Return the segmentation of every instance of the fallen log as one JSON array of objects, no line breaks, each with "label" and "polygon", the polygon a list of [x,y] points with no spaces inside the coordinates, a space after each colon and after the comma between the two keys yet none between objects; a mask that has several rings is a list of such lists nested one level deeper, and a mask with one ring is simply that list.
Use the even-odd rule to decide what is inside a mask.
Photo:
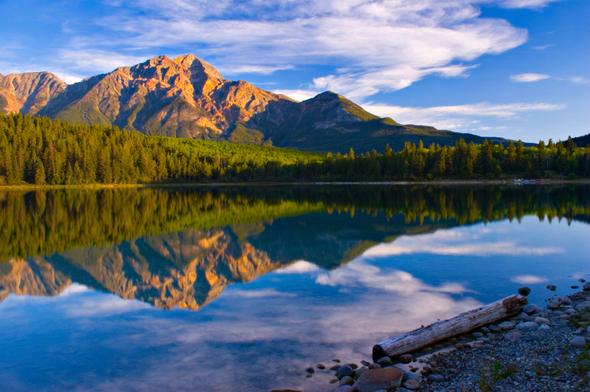
[{"label": "fallen log", "polygon": [[461,314],[453,318],[447,320],[439,321],[428,326],[420,328],[404,335],[387,339],[377,344],[373,347],[372,356],[375,361],[385,356],[393,357],[405,354],[455,336],[463,334],[484,326],[501,320],[519,313],[527,302],[526,297],[519,295],[513,295],[481,307]]}]

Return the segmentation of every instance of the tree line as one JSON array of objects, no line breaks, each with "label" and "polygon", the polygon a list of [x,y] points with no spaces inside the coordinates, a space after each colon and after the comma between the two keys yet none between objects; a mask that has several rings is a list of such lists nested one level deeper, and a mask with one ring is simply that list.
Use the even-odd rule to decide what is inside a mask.
[{"label": "tree line", "polygon": [[115,127],[71,124],[45,118],[16,115],[0,115],[0,184],[83,184],[106,183],[147,183],[213,181],[228,181],[385,180],[415,180],[529,177],[538,178],[556,177],[563,178],[590,177],[590,147],[577,147],[571,138],[565,143],[541,142],[534,146],[526,146],[521,141],[498,145],[488,141],[478,145],[460,140],[453,146],[445,146],[408,143],[398,152],[387,146],[383,152],[371,151],[357,155],[352,147],[348,153],[307,153],[289,149],[223,142],[148,136],[132,131],[122,131]]}]

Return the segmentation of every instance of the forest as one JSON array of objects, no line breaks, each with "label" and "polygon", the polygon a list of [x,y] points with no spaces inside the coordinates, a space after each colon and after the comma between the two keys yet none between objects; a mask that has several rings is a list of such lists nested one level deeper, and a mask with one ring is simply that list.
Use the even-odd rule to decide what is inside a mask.
[{"label": "forest", "polygon": [[373,151],[357,154],[352,147],[348,153],[307,153],[289,149],[215,141],[148,136],[132,131],[123,131],[113,127],[70,124],[57,120],[13,114],[0,116],[0,185],[14,185],[33,184],[39,185],[120,184],[231,181],[379,181],[408,180],[532,178],[574,178],[590,176],[590,147],[577,147],[572,139],[562,143],[540,141],[536,146],[527,146],[521,141],[504,144],[495,144],[488,141],[478,145],[460,140],[453,146],[445,146],[408,143],[397,152],[387,146],[383,152]]}]

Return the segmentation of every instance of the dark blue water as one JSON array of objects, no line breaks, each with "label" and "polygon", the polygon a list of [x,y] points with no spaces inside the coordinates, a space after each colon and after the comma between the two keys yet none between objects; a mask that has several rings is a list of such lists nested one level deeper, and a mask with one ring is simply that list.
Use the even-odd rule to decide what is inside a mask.
[{"label": "dark blue water", "polygon": [[[557,211],[566,201],[553,193],[514,189],[499,193],[500,200],[512,200],[490,218],[489,211],[472,207],[497,205],[498,199],[466,192],[455,202],[475,211],[468,220],[430,204],[417,216],[407,205],[416,199],[416,190],[389,206],[375,203],[370,208],[361,201],[328,202],[325,195],[311,201],[312,207],[251,221],[219,226],[210,223],[178,231],[146,235],[97,246],[76,246],[45,255],[23,255],[7,258],[0,267],[0,342],[0,377],[2,390],[153,390],[254,391],[288,387],[322,391],[330,389],[328,373],[305,377],[305,367],[335,358],[355,362],[370,358],[371,347],[376,341],[456,314],[510,294],[523,284],[532,288],[531,302],[542,303],[547,296],[572,292],[571,285],[590,274],[590,226],[587,219],[587,189],[568,198],[566,210]],[[280,200],[301,203],[299,196],[291,194]],[[558,285],[556,294],[545,289],[547,283]],[[433,195],[451,198],[445,189]],[[267,205],[276,205],[278,199],[264,200]]]}]

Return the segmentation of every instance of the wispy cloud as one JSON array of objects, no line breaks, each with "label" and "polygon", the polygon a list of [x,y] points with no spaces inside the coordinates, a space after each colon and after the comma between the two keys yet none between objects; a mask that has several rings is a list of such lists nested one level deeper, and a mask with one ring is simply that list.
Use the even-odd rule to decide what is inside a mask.
[{"label": "wispy cloud", "polygon": [[548,281],[549,280],[545,277],[534,275],[519,275],[512,277],[510,280],[513,282],[521,284],[536,284],[543,283]]},{"label": "wispy cloud", "polygon": [[481,102],[472,104],[425,107],[408,107],[376,103],[367,103],[362,106],[367,110],[381,116],[394,118],[397,122],[408,124],[426,124],[435,126],[442,129],[450,129],[481,128],[479,118],[491,118],[502,119],[513,118],[524,113],[562,110],[566,107],[564,104],[540,102],[522,102],[499,104]]},{"label": "wispy cloud", "polygon": [[519,74],[511,75],[510,78],[512,81],[522,83],[530,83],[537,82],[549,79],[550,77],[549,75],[540,73],[523,73]]},{"label": "wispy cloud", "polygon": [[474,230],[463,229],[450,231],[446,230],[424,235],[410,236],[403,236],[392,242],[378,245],[367,250],[362,256],[367,257],[377,257],[402,255],[419,253],[430,254],[464,256],[464,255],[475,256],[512,255],[529,255],[540,256],[563,253],[563,249],[550,246],[528,246],[509,240],[498,241],[484,237],[485,233]]},{"label": "wispy cloud", "polygon": [[[268,2],[231,0],[191,2],[184,0],[174,0],[163,3],[155,0],[111,1],[112,12],[94,21],[98,32],[77,36],[63,53],[77,69],[104,68],[134,61],[137,55],[166,52],[171,48],[191,48],[221,68],[237,73],[268,73],[300,66],[346,64],[346,68],[339,68],[314,78],[313,89],[332,89],[356,99],[382,92],[402,89],[430,75],[446,77],[465,76],[474,65],[473,61],[483,55],[503,53],[524,43],[527,38],[526,30],[516,28],[505,20],[481,17],[479,8],[481,1],[449,0],[399,0],[394,2],[385,0],[297,1]],[[114,53],[106,63],[92,65],[93,56],[87,57],[92,49]]]},{"label": "wispy cloud", "polygon": [[556,2],[561,0],[500,0],[498,2],[500,6],[507,8],[526,8],[537,9],[545,7],[551,3]]}]

